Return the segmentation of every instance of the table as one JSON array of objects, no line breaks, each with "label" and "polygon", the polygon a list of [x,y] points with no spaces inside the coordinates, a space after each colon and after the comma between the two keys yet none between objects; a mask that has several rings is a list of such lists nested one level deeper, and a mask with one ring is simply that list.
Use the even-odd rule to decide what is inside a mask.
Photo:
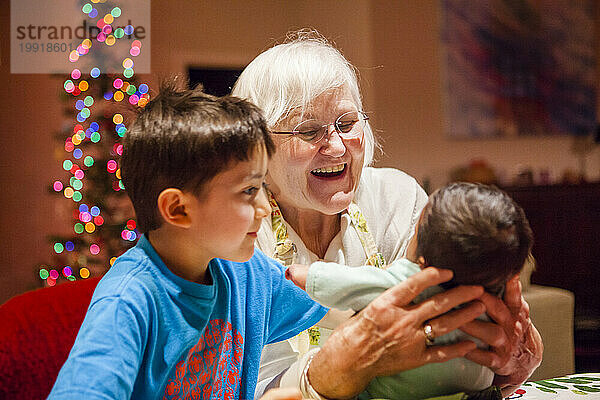
[{"label": "table", "polygon": [[527,382],[520,387],[515,393],[506,399],[513,400],[517,399],[528,400],[575,399],[587,400],[588,399],[600,399],[600,373],[583,373],[581,374],[568,375],[564,377],[543,380],[539,381]]}]

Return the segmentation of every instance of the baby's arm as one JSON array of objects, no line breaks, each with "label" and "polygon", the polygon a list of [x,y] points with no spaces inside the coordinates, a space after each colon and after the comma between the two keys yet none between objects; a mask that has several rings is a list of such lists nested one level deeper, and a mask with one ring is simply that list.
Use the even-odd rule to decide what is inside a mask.
[{"label": "baby's arm", "polygon": [[332,307],[342,310],[351,309],[357,311],[362,309],[384,291],[404,280],[409,276],[419,271],[419,266],[403,259],[396,261],[389,265],[387,269],[382,269],[371,266],[350,267],[334,263],[322,262],[315,262],[311,266],[293,265],[286,272],[286,277],[291,280],[298,286],[306,290],[311,298],[328,307]]}]

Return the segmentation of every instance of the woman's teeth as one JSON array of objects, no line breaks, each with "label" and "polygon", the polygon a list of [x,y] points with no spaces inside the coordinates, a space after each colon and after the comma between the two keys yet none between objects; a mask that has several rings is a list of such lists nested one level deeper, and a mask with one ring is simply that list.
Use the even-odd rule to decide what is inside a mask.
[{"label": "woman's teeth", "polygon": [[323,168],[318,168],[311,171],[312,174],[318,176],[338,176],[344,171],[346,164],[341,164],[336,166]]}]

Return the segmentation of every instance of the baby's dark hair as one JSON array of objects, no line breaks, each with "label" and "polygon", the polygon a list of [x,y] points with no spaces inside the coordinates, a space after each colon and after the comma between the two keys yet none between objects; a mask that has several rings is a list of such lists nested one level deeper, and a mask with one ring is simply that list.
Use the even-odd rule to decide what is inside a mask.
[{"label": "baby's dark hair", "polygon": [[270,158],[275,149],[262,114],[256,106],[245,100],[233,96],[215,97],[202,92],[201,88],[191,89],[179,89],[176,80],[171,79],[163,83],[157,96],[138,112],[137,117],[122,141],[124,146],[121,162],[122,180],[135,209],[138,227],[142,233],[161,227],[163,221],[157,207],[158,196],[164,189],[172,187],[201,196],[203,187],[216,175],[230,166],[231,162],[248,161],[255,151],[263,147]]},{"label": "baby's dark hair", "polygon": [[417,242],[417,256],[425,259],[426,264],[442,268],[448,268],[454,270],[454,277],[445,288],[460,284],[483,285],[489,292],[499,294],[508,280],[521,270],[531,249],[533,237],[529,224],[522,208],[504,192],[496,187],[479,184],[458,182],[450,184],[438,190],[431,195],[419,223]]}]

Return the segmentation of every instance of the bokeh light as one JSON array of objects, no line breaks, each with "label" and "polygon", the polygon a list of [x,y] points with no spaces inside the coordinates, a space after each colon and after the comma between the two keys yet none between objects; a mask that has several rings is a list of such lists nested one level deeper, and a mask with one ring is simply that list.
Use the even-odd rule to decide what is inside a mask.
[{"label": "bokeh light", "polygon": [[79,273],[81,278],[85,279],[89,277],[90,275],[90,270],[85,267],[81,268],[80,267]]},{"label": "bokeh light", "polygon": [[58,254],[62,253],[64,251],[64,247],[62,243],[60,243],[58,242],[54,244],[54,251]]},{"label": "bokeh light", "polygon": [[83,233],[84,229],[84,225],[80,223],[76,223],[74,226],[74,231],[78,234],[79,234]]},{"label": "bokeh light", "polygon": [[70,93],[74,90],[75,86],[73,82],[70,80],[66,80],[64,84],[64,89],[69,93]]},{"label": "bokeh light", "polygon": [[80,212],[79,216],[79,220],[84,223],[90,222],[92,219],[92,217],[90,213],[86,212]]},{"label": "bokeh light", "polygon": [[147,84],[141,84],[138,89],[141,94],[144,94],[148,92],[149,88]]},{"label": "bokeh light", "polygon": [[101,136],[98,132],[94,132],[90,137],[90,140],[94,143],[96,143],[100,141],[101,140]]},{"label": "bokeh light", "polygon": [[90,74],[93,78],[97,78],[100,74],[100,69],[97,67],[95,67],[91,69]]},{"label": "bokeh light", "polygon": [[96,228],[94,224],[91,222],[87,222],[85,225],[85,231],[88,233],[92,233],[94,232]]},{"label": "bokeh light", "polygon": [[94,255],[97,255],[100,251],[100,247],[96,244],[92,244],[90,247],[90,253]]},{"label": "bokeh light", "polygon": [[63,187],[63,183],[57,180],[53,184],[53,189],[57,192],[58,192],[62,191]]},{"label": "bokeh light", "polygon": [[118,167],[117,164],[118,163],[114,160],[109,160],[107,163],[107,171],[111,173],[114,173]]}]

